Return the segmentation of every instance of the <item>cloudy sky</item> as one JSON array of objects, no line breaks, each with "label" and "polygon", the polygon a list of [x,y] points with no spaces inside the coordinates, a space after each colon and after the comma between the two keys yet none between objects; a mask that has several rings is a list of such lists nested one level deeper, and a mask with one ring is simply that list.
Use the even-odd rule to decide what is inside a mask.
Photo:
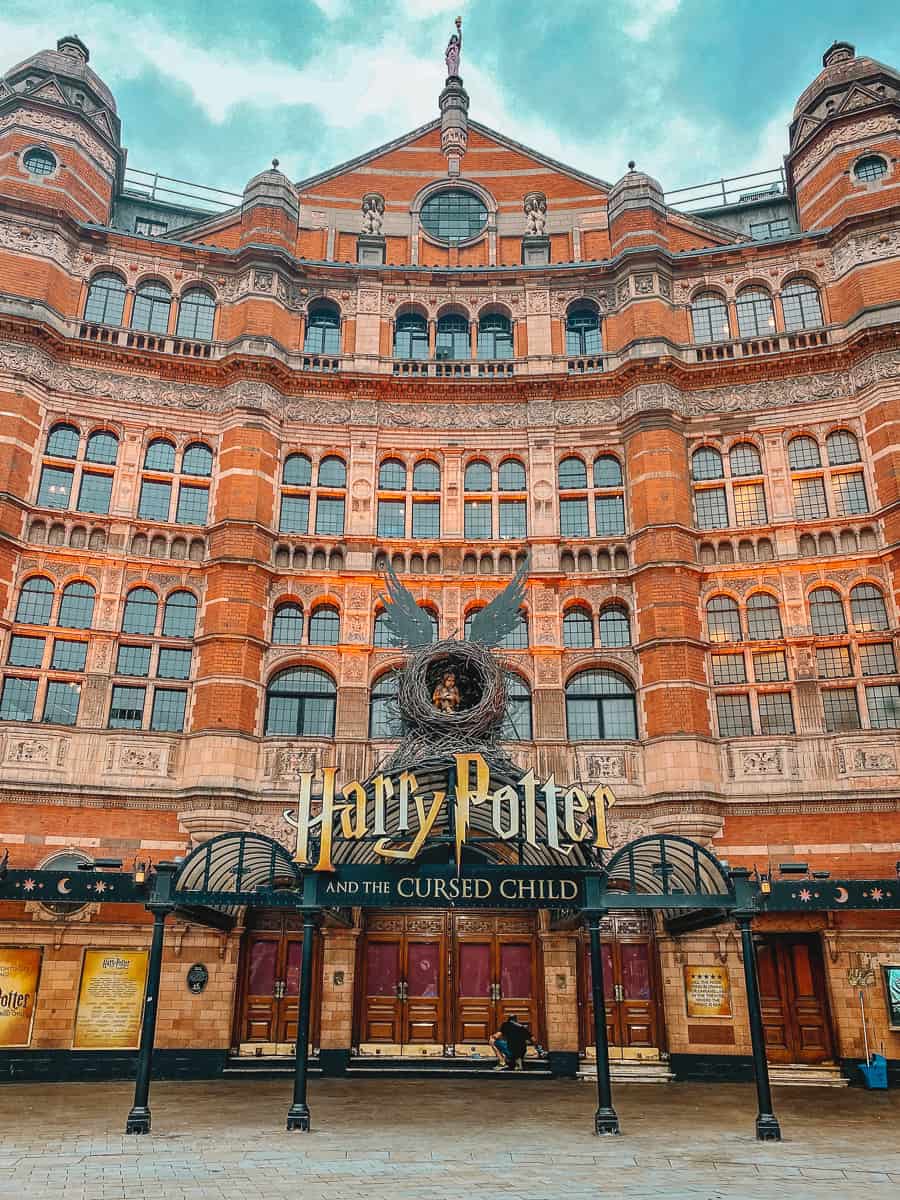
[{"label": "cloudy sky", "polygon": [[822,51],[835,39],[854,41],[860,52],[900,67],[900,27],[895,0],[658,0],[373,0],[244,0],[230,4],[208,0],[76,3],[72,0],[7,0],[0,11],[0,48],[5,68],[73,31],[89,45],[93,66],[116,94],[130,165],[237,190],[275,155],[294,178],[303,178],[410,130],[435,116],[444,74],[443,51],[456,14],[464,16],[463,77],[471,98],[470,116],[519,140],[609,181],[622,174],[630,157],[659,178],[666,189],[778,165],[786,147],[786,130],[794,100],[820,68]]}]

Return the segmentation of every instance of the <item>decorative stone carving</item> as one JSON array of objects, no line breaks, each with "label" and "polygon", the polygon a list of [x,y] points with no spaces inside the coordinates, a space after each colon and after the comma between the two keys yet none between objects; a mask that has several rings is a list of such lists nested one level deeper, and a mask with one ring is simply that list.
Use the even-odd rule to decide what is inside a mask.
[{"label": "decorative stone carving", "polygon": [[119,770],[129,770],[138,773],[156,774],[160,772],[162,760],[162,752],[156,749],[152,749],[135,746],[123,746],[120,751],[118,764]]},{"label": "decorative stone carving", "polygon": [[617,850],[630,842],[647,835],[650,831],[648,824],[640,818],[620,818],[615,815],[615,809],[611,809],[607,822],[607,834],[612,850]]},{"label": "decorative stone carving", "polygon": [[275,276],[273,272],[265,271],[254,271],[253,278],[253,286],[257,291],[272,292],[275,280]]},{"label": "decorative stone carving", "polygon": [[857,234],[846,238],[832,251],[832,262],[835,275],[842,275],[852,267],[860,264],[886,258],[895,258],[900,256],[900,230],[896,229]]},{"label": "decorative stone carving", "polygon": [[47,741],[42,741],[31,738],[26,739],[14,739],[10,741],[7,752],[7,761],[18,763],[27,763],[37,765],[45,765],[49,763],[50,759],[51,744]]},{"label": "decorative stone carving", "polygon": [[92,154],[110,175],[115,171],[115,159],[98,138],[91,134],[81,122],[35,109],[30,109],[27,113],[13,112],[0,117],[0,130],[13,126],[20,127],[24,125],[28,128],[57,134],[76,144],[85,144],[89,146]]},{"label": "decorative stone carving", "polygon": [[896,118],[886,115],[839,126],[823,135],[819,142],[797,157],[794,162],[794,178],[801,177],[814,167],[833,149],[837,146],[864,140],[896,129]]},{"label": "decorative stone carving", "polygon": [[385,200],[382,194],[374,192],[368,192],[362,198],[362,234],[372,236],[381,236],[383,225],[383,217],[385,209]]},{"label": "decorative stone carving", "polygon": [[586,767],[592,779],[603,781],[610,779],[625,779],[627,774],[625,753],[593,753],[587,755],[585,761]]},{"label": "decorative stone carving", "polygon": [[526,221],[526,235],[536,237],[544,237],[546,232],[547,199],[544,193],[537,191],[526,193],[524,200],[524,209]]},{"label": "decorative stone carving", "polygon": [[778,775],[783,775],[783,759],[781,751],[776,749],[741,751],[740,762],[742,774],[751,776]]},{"label": "decorative stone carving", "polygon": [[287,779],[298,778],[303,771],[315,771],[317,767],[318,752],[316,747],[293,747],[287,746],[266,752],[264,767],[264,774],[268,777],[279,779]]}]

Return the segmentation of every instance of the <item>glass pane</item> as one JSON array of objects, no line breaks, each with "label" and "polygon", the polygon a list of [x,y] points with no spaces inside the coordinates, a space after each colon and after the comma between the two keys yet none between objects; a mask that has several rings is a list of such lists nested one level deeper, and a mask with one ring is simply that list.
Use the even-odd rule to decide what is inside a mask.
[{"label": "glass pane", "polygon": [[302,939],[294,941],[289,941],[287,948],[287,958],[285,970],[285,995],[290,996],[298,996],[300,988],[300,976],[302,953]]},{"label": "glass pane", "polygon": [[251,946],[249,971],[248,994],[262,996],[272,996],[275,982],[278,944],[275,940],[255,941]]},{"label": "glass pane", "polygon": [[622,985],[625,1000],[649,1000],[651,996],[649,949],[647,944],[620,944],[620,953],[622,973]]},{"label": "glass pane", "polygon": [[500,945],[500,959],[501,993],[504,998],[521,998],[530,997],[532,992],[531,947],[530,943],[510,943]]},{"label": "glass pane", "polygon": [[[607,1000],[614,998],[614,978],[613,955],[613,945],[610,943],[601,943],[601,952],[603,968],[603,975],[604,995]],[[588,954],[588,961],[590,964],[590,957]]]},{"label": "glass pane", "polygon": [[459,944],[459,983],[458,992],[459,996],[488,998],[490,994],[491,976],[490,967],[491,947],[489,943],[464,942]]},{"label": "glass pane", "polygon": [[439,966],[440,944],[436,942],[417,942],[408,944],[408,969],[407,974],[408,994],[413,997],[437,997],[439,993]]},{"label": "glass pane", "polygon": [[367,948],[367,994],[371,996],[395,996],[398,982],[400,978],[400,942],[369,942]]}]

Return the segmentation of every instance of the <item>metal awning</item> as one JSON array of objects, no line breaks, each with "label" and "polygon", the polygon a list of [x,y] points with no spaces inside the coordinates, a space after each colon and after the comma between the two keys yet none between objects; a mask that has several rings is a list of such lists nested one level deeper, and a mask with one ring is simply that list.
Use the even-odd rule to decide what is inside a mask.
[{"label": "metal awning", "polygon": [[295,906],[298,889],[302,886],[302,873],[286,848],[270,837],[254,832],[230,832],[215,836],[197,847],[181,864],[174,880],[172,898],[177,907],[208,924],[233,924],[240,909],[246,906]]}]

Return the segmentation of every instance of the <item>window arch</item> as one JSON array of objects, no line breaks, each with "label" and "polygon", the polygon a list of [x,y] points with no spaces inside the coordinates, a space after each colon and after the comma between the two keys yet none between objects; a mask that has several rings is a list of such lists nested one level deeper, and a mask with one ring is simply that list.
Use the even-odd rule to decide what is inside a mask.
[{"label": "window arch", "polygon": [[760,286],[743,288],[736,296],[736,309],[739,336],[743,338],[751,338],[769,336],[775,332],[775,319],[772,298],[768,291]]},{"label": "window arch", "polygon": [[751,640],[764,640],[779,639],[783,636],[779,605],[775,597],[769,593],[758,592],[750,595],[747,602],[747,613],[748,635]]},{"label": "window arch", "polygon": [[182,459],[182,474],[203,477],[208,477],[212,475],[213,455],[211,448],[204,443],[197,442],[189,444],[184,451]]},{"label": "window arch", "polygon": [[875,182],[886,176],[888,171],[888,165],[886,159],[877,153],[864,156],[856,161],[853,168],[854,177],[861,182]]},{"label": "window arch", "polygon": [[45,450],[45,454],[55,457],[73,459],[77,457],[80,438],[79,430],[75,426],[68,424],[57,424],[52,427],[48,434]]},{"label": "window arch", "polygon": [[322,670],[306,667],[294,667],[280,672],[272,678],[267,687],[264,731],[267,736],[286,735],[330,738],[334,736],[336,701],[336,688],[333,678]]},{"label": "window arch", "polygon": [[844,465],[859,462],[860,456],[858,441],[854,434],[847,430],[838,430],[827,435],[826,446],[829,465],[834,466]]},{"label": "window arch", "polygon": [[526,470],[521,460],[509,458],[501,462],[498,471],[498,486],[500,491],[526,491]]},{"label": "window arch", "polygon": [[701,481],[724,478],[724,471],[722,457],[718,450],[707,446],[696,449],[692,456],[692,480]]},{"label": "window arch", "polygon": [[169,440],[161,438],[151,440],[147,447],[144,460],[144,469],[168,472],[174,472],[175,466],[175,447]]},{"label": "window arch", "polygon": [[397,704],[397,699],[399,688],[399,677],[395,671],[387,671],[377,678],[371,689],[369,704],[369,738],[374,739],[393,739],[401,736],[403,731],[403,723]]},{"label": "window arch", "polygon": [[590,611],[582,606],[576,605],[566,611],[563,618],[563,645],[568,648],[589,648],[594,646],[594,636],[593,619]]},{"label": "window arch", "polygon": [[440,316],[437,322],[436,339],[436,358],[446,360],[463,360],[471,358],[471,345],[468,320],[463,316],[451,313]]},{"label": "window arch", "polygon": [[852,588],[850,595],[851,613],[853,622],[857,632],[865,632],[889,629],[889,620],[884,598],[880,589],[871,584],[861,584]]},{"label": "window arch", "polygon": [[751,442],[738,442],[729,449],[729,463],[731,475],[739,477],[762,475],[762,464],[758,449]]},{"label": "window arch", "polygon": [[157,280],[141,283],[136,290],[131,320],[131,328],[138,331],[160,334],[166,334],[168,329],[172,298],[170,289],[167,284]]},{"label": "window arch", "polygon": [[215,300],[209,292],[202,288],[191,288],[182,295],[179,303],[176,330],[176,336],[198,340],[212,340],[216,306]]},{"label": "window arch", "polygon": [[302,640],[304,619],[301,605],[292,601],[287,601],[276,606],[273,617],[272,643],[280,645],[300,645]]},{"label": "window arch", "polygon": [[322,354],[335,355],[340,353],[341,327],[341,318],[340,311],[336,305],[328,301],[317,301],[309,306],[304,344],[304,352],[308,354]]},{"label": "window arch", "polygon": [[621,465],[618,459],[610,455],[600,455],[593,462],[593,480],[595,488],[615,488],[623,486],[623,475]]},{"label": "window arch", "polygon": [[498,313],[488,313],[479,318],[477,341],[477,355],[479,359],[511,359],[514,353],[512,324],[508,317]]},{"label": "window arch", "polygon": [[587,489],[587,475],[585,463],[582,459],[576,456],[568,456],[559,462],[558,471],[558,485],[561,490],[582,489]]},{"label": "window arch", "polygon": [[565,329],[566,339],[566,354],[572,356],[590,356],[602,353],[602,338],[600,317],[596,309],[586,304],[579,304],[569,308],[566,315]]},{"label": "window arch", "polygon": [[719,293],[707,292],[696,296],[691,305],[693,339],[695,343],[707,343],[727,340],[731,337],[727,305]]},{"label": "window arch", "polygon": [[440,468],[433,460],[425,459],[416,463],[413,472],[412,486],[414,491],[436,492],[440,490]]},{"label": "window arch", "polygon": [[637,735],[636,699],[634,689],[628,679],[616,671],[593,669],[578,673],[570,679],[566,686],[566,716],[569,741],[588,740],[636,739]]},{"label": "window arch", "polygon": [[401,460],[394,458],[389,458],[382,461],[379,468],[378,487],[383,490],[396,491],[405,491],[407,474],[405,465]]},{"label": "window arch", "polygon": [[528,649],[528,620],[526,610],[519,608],[517,615],[516,625],[498,642],[498,648],[507,650],[518,649]]},{"label": "window arch", "polygon": [[392,648],[398,645],[391,631],[386,611],[382,609],[376,613],[373,628],[373,643],[376,648]]},{"label": "window arch", "polygon": [[622,605],[609,605],[602,610],[599,617],[600,645],[604,647],[624,647],[631,644],[629,616],[627,610]]},{"label": "window arch", "polygon": [[312,481],[312,472],[311,461],[305,454],[295,453],[288,456],[284,462],[282,479],[284,484],[292,486],[309,487]]},{"label": "window arch", "polygon": [[711,598],[707,605],[707,618],[708,634],[710,642],[737,642],[742,640],[742,633],[739,610],[736,602],[733,598],[722,595],[718,595]]},{"label": "window arch", "polygon": [[185,638],[193,638],[195,633],[197,610],[197,599],[192,593],[180,590],[170,594],[165,601],[162,633],[164,637]]},{"label": "window arch", "polygon": [[346,465],[343,459],[337,456],[329,455],[321,460],[318,471],[318,485],[331,488],[344,488],[346,484]]},{"label": "window arch", "polygon": [[466,465],[464,477],[464,490],[468,492],[487,492],[491,490],[492,484],[492,476],[490,464],[482,460],[473,460]]},{"label": "window arch", "polygon": [[811,436],[801,435],[791,439],[788,444],[788,457],[791,470],[806,470],[821,467],[821,458],[818,443]]},{"label": "window arch", "polygon": [[91,433],[87,441],[85,452],[85,460],[96,464],[111,465],[116,463],[119,442],[117,436],[109,430],[98,430]]},{"label": "window arch", "polygon": [[405,313],[396,318],[394,337],[394,357],[401,359],[423,360],[429,358],[429,341],[427,319],[419,313]]},{"label": "window arch", "polygon": [[54,593],[54,585],[50,579],[40,576],[33,576],[25,581],[21,587],[15,617],[16,622],[38,625],[46,625],[50,622]]},{"label": "window arch", "polygon": [[819,292],[813,283],[807,279],[794,279],[782,288],[781,297],[785,331],[789,332],[821,327],[824,323]]},{"label": "window arch", "polygon": [[337,645],[340,639],[340,615],[337,609],[331,605],[320,605],[313,609],[309,624],[309,644],[329,646]]},{"label": "window arch", "polygon": [[508,672],[506,677],[507,705],[499,733],[503,741],[532,741],[532,702],[530,689],[526,681],[514,672]]},{"label": "window arch", "polygon": [[69,584],[63,589],[57,622],[60,627],[87,629],[91,628],[96,592],[92,585],[82,581],[77,581]]},{"label": "window arch", "polygon": [[131,590],[127,595],[124,607],[121,627],[123,633],[138,634],[152,636],[156,628],[158,605],[158,598],[155,592],[148,588],[139,587]]},{"label": "window arch", "polygon": [[809,596],[810,621],[814,634],[821,635],[843,634],[847,632],[846,619],[842,601],[838,591],[828,587],[820,587],[813,590]]},{"label": "window arch", "polygon": [[84,317],[85,321],[113,326],[122,326],[126,293],[126,285],[118,275],[111,273],[100,273],[91,280],[85,304]]}]

